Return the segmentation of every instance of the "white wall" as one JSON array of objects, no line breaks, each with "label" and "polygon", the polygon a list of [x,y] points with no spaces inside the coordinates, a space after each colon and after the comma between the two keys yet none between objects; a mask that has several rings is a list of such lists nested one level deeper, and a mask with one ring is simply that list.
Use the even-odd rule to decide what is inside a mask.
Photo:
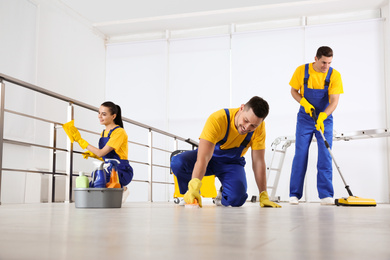
[{"label": "white wall", "polygon": [[[266,121],[267,133],[267,146],[266,159],[268,163],[271,158],[270,144],[278,136],[295,134],[296,115],[299,106],[291,97],[288,83],[296,67],[304,63],[314,61],[316,49],[322,45],[330,45],[334,51],[333,67],[341,72],[345,92],[340,99],[340,105],[334,114],[336,131],[343,132],[386,127],[385,108],[385,85],[383,20],[368,20],[363,21],[269,30],[262,30],[245,33],[233,33],[232,37],[224,36],[153,42],[132,43],[108,46],[107,67],[107,92],[113,98],[120,98],[113,90],[121,90],[122,101],[124,92],[128,98],[136,95],[137,101],[125,105],[132,112],[136,111],[134,118],[141,119],[153,125],[154,118],[161,114],[158,125],[174,133],[197,140],[201,130],[209,114],[218,109],[229,106],[237,107],[254,95],[262,96],[270,103],[271,111]],[[334,153],[353,192],[362,197],[373,197],[379,202],[388,202],[388,176],[386,138],[334,143]],[[311,149],[305,197],[308,201],[318,201],[316,186],[316,143]],[[277,194],[284,200],[288,199],[290,170],[295,147],[291,146],[288,150]],[[248,195],[258,195],[251,168],[250,154],[247,157]],[[335,197],[346,196],[346,192],[337,172],[334,168]],[[143,50],[148,47],[151,54],[159,53],[157,60]],[[162,69],[153,77],[153,73],[158,63]],[[165,80],[155,84],[149,77]],[[138,88],[135,94],[133,87],[147,84],[147,87]],[[145,110],[135,110],[141,102]],[[127,51],[125,56],[118,55],[121,49]],[[116,58],[111,60],[110,53],[116,53]],[[160,121],[164,116],[166,123]],[[122,84],[125,77],[127,84]]]},{"label": "white wall", "polygon": [[[71,13],[57,1],[38,0],[37,42],[36,57],[37,78],[36,85],[57,93],[97,107],[105,101],[105,43],[103,38],[89,27],[83,20]],[[35,98],[35,115],[58,122],[67,122],[67,103],[60,101],[55,101],[38,93]],[[95,112],[86,112],[76,107],[75,112],[75,126],[100,132],[101,128]],[[49,144],[49,127],[36,123],[36,138],[35,142]],[[34,160],[39,163],[34,167],[47,168],[51,165],[47,159],[47,151],[40,149],[34,149]],[[89,172],[93,169],[92,163],[76,155],[74,169],[75,171],[82,170]],[[65,170],[65,153],[58,153],[59,169]],[[63,130],[58,129],[59,136],[64,138],[58,138],[59,146],[66,147],[65,141],[67,140]],[[83,133],[83,137],[92,143],[97,143],[97,138]],[[45,133],[39,134],[40,130]]]},{"label": "white wall", "polygon": [[[105,100],[105,50],[104,39],[90,28],[81,20],[70,13],[56,1],[40,0],[31,1],[27,0],[1,0],[0,5],[0,73],[14,77],[80,101],[96,106]],[[50,99],[40,94],[36,94],[6,82],[6,99],[5,108],[59,122],[66,122],[66,112],[67,104]],[[1,203],[39,202],[39,198],[34,199],[28,194],[35,194],[39,193],[41,181],[36,179],[37,174],[28,174],[21,172],[3,172],[1,198]],[[49,124],[5,113],[4,138],[37,143],[43,145],[49,145]],[[40,169],[48,170],[50,165],[49,152],[45,149],[19,146],[4,144],[3,168]],[[65,157],[59,154],[59,162],[58,169],[66,170],[64,165]],[[84,120],[85,124],[93,122],[98,126],[95,115]],[[58,144],[66,148],[64,134],[60,132],[63,142]],[[82,124],[81,119],[76,117],[76,123]],[[36,192],[32,191],[35,186]]]}]

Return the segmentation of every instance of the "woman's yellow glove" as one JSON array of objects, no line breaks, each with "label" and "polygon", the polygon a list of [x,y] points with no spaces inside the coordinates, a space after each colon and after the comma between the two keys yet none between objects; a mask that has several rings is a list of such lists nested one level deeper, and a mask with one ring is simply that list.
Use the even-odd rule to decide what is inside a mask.
[{"label": "woman's yellow glove", "polygon": [[75,141],[79,143],[79,144],[82,149],[86,149],[89,144],[88,142],[81,138],[81,136],[78,130],[74,125],[74,120],[72,120],[68,122],[64,124],[63,123],[63,128],[69,138],[72,143]]},{"label": "woman's yellow glove", "polygon": [[267,191],[264,191],[260,193],[260,206],[262,207],[266,207],[281,208],[281,206],[274,202],[270,201],[268,195]]},{"label": "woman's yellow glove", "polygon": [[303,97],[300,102],[300,105],[304,107],[306,113],[310,115],[312,118],[312,110],[314,110],[315,109],[313,105],[312,105]]},{"label": "woman's yellow glove", "polygon": [[185,203],[189,204],[193,204],[195,199],[198,201],[200,207],[202,207],[202,202],[200,194],[200,189],[202,185],[202,181],[197,178],[193,178],[188,184],[188,191],[185,193],[184,198]]},{"label": "woman's yellow glove", "polygon": [[87,151],[82,153],[84,159],[88,159],[89,157],[94,158],[99,160],[104,161],[101,157],[99,157],[90,151]]},{"label": "woman's yellow glove", "polygon": [[319,132],[320,128],[323,134],[324,132],[324,125],[323,121],[327,118],[327,114],[325,112],[321,112],[318,117],[316,124],[316,128]]},{"label": "woman's yellow glove", "polygon": [[72,134],[74,141],[78,142],[80,146],[82,149],[86,149],[89,144],[88,142],[81,138],[81,135],[78,130],[75,126],[71,126],[70,125],[69,130]]}]

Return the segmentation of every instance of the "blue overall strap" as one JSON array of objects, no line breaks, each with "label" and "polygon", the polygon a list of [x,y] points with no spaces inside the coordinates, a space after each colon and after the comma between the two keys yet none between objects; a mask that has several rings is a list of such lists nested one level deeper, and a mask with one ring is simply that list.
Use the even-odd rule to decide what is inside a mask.
[{"label": "blue overall strap", "polygon": [[305,64],[305,70],[304,85],[305,89],[307,88],[309,77],[310,77],[309,72],[309,64]]},{"label": "blue overall strap", "polygon": [[[116,126],[116,127],[110,130],[107,137],[104,137],[104,131],[103,129],[102,136],[99,140],[99,149],[102,149],[109,141],[110,137],[112,133],[115,129],[120,128],[120,126]],[[109,159],[116,159],[121,160],[121,165],[122,163],[122,161],[120,157],[115,151],[115,149],[111,151],[104,156],[103,157],[104,160]]]},{"label": "blue overall strap", "polygon": [[326,77],[324,87],[325,85],[324,89],[325,88],[329,87],[331,74],[332,74],[333,68],[331,67],[329,67],[328,72]]},{"label": "blue overall strap", "polygon": [[[230,125],[230,113],[228,109],[224,109],[227,116],[227,118],[228,124],[226,133],[223,139],[217,143],[221,146],[227,141]],[[246,147],[250,141],[253,134],[253,132],[251,132],[247,134],[245,138],[240,145],[240,147]]]},{"label": "blue overall strap", "polygon": [[[305,64],[305,72],[304,83],[304,87],[307,88],[308,80],[310,76],[309,71],[309,64]],[[327,75],[325,80],[324,87],[325,85],[324,89],[325,88],[329,87],[331,74],[332,74],[333,68],[331,67],[329,67]]]},{"label": "blue overall strap", "polygon": [[[109,133],[108,134],[107,138],[110,138],[111,133],[116,129],[120,127],[121,126],[116,126],[115,128],[111,129]],[[103,130],[102,135],[103,138],[104,136],[104,134],[105,130]]]},{"label": "blue overall strap", "polygon": [[227,140],[230,126],[230,114],[229,109],[225,109],[227,108],[224,109],[227,117],[227,130],[225,135],[223,139],[218,142],[219,145],[223,145]]},{"label": "blue overall strap", "polygon": [[240,145],[241,146],[245,148],[249,143],[251,139],[254,132],[249,132],[246,136],[245,138]]},{"label": "blue overall strap", "polygon": [[121,126],[116,126],[115,128],[111,129],[107,137],[111,138],[110,137],[110,136],[114,130],[120,127]]}]

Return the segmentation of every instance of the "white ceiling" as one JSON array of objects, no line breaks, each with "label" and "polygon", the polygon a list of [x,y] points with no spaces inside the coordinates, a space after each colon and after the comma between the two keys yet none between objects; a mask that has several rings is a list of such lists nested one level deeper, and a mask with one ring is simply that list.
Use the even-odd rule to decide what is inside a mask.
[{"label": "white ceiling", "polygon": [[162,32],[169,30],[180,30],[196,28],[212,27],[233,24],[241,24],[275,20],[290,19],[305,16],[313,16],[370,10],[375,10],[387,5],[390,0],[58,0],[63,4],[85,20],[95,29],[104,34],[107,38],[145,33]]}]

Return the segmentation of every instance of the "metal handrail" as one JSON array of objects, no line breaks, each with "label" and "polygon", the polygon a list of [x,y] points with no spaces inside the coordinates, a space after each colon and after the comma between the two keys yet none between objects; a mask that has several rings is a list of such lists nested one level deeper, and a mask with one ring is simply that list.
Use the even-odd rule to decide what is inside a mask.
[{"label": "metal handrail", "polygon": [[[42,118],[4,108],[5,98],[5,82],[11,83],[22,87],[68,103],[68,119],[73,119],[73,107],[76,106],[96,112],[100,109],[90,105],[54,92],[29,83],[0,73],[0,83],[1,87],[0,92],[0,195],[1,193],[1,180],[3,171],[17,171],[22,172],[50,174],[52,178],[52,201],[54,201],[54,195],[55,187],[53,175],[67,175],[66,201],[72,201],[72,178],[75,174],[73,170],[73,154],[82,154],[73,150],[73,144],[68,140],[66,149],[57,147],[56,135],[57,135],[56,129],[60,127],[62,123]],[[52,139],[50,145],[42,145],[29,142],[25,142],[16,140],[4,139],[4,116],[5,112],[32,119],[52,124]],[[23,169],[3,168],[3,143],[9,143],[17,145],[29,146],[33,146],[52,150],[52,170],[29,170]],[[193,149],[198,146],[198,143],[189,138],[184,138],[159,129],[130,119],[122,116],[122,121],[145,129],[149,131],[149,139],[148,144],[144,144],[132,141],[129,141],[129,143],[145,147],[149,149],[148,155],[148,159],[144,162],[129,160],[129,162],[142,164],[149,166],[149,176],[148,180],[132,180],[138,182],[145,182],[149,184],[149,201],[153,201],[152,196],[152,183],[165,184],[174,184],[170,182],[158,181],[153,181],[153,167],[160,167],[169,169],[169,166],[153,163],[152,150],[158,150],[164,152],[171,153],[172,151],[153,146],[153,133],[158,133],[162,135],[173,139],[175,148],[177,149],[177,142],[181,141],[191,145]],[[65,173],[56,170],[56,151],[67,152],[67,168]],[[85,129],[78,130],[99,135],[101,134]],[[0,206],[1,204],[1,195],[0,197]]]},{"label": "metal handrail", "polygon": [[[32,143],[6,139],[3,139],[3,142],[13,144],[28,146],[32,146],[44,148],[51,149],[58,151],[62,151],[66,152],[69,150],[65,149],[48,146],[45,146]],[[21,116],[28,118],[37,120],[48,123],[52,123],[56,125],[62,125],[62,123],[57,122],[34,116],[22,113],[7,109],[4,109],[4,111],[13,114]],[[92,131],[90,131],[86,129],[78,128],[81,131],[97,135],[100,135],[100,133]],[[128,143],[129,143],[149,148],[149,146],[144,144],[138,143],[139,142],[128,141]],[[156,147],[151,148],[153,149],[166,152],[172,152],[165,149],[163,149]],[[148,162],[132,161],[130,162],[137,163],[148,165]],[[75,153],[81,153],[83,152],[73,151]],[[163,167],[165,166],[157,165],[153,165],[156,166]],[[165,167],[168,168],[170,167]]]},{"label": "metal handrail", "polygon": [[[97,107],[95,107],[74,99],[70,98],[37,86],[15,78],[8,76],[4,74],[0,73],[0,80],[3,80],[40,93],[60,100],[67,102],[92,111],[96,112],[100,109]],[[197,142],[194,141],[189,138],[183,138],[178,136],[148,125],[130,119],[122,116],[122,121],[150,130],[154,132],[162,134],[169,137],[175,138],[181,141],[188,142],[193,145],[197,146]]]}]

